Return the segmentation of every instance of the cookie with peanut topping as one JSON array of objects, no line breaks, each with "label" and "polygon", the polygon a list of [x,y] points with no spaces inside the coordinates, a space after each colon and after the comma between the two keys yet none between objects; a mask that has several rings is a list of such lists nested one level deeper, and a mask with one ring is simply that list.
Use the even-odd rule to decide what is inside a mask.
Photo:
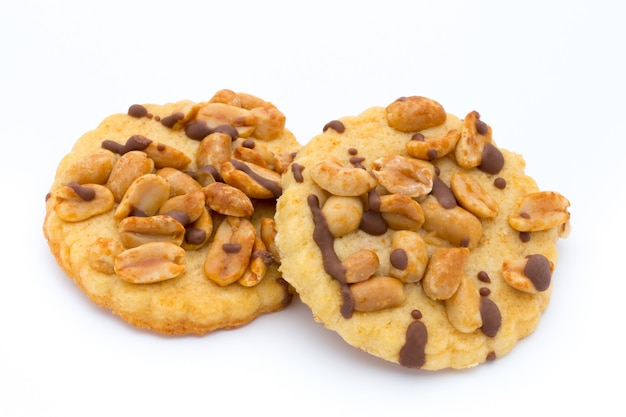
[{"label": "cookie with peanut topping", "polygon": [[520,155],[497,147],[491,127],[473,110],[460,118],[446,112],[441,104],[425,97],[402,97],[386,107],[371,107],[360,114],[331,121],[299,151],[288,172],[283,177],[283,191],[276,208],[277,239],[283,276],[293,286],[316,320],[337,333],[349,344],[385,360],[411,368],[431,370],[468,368],[503,356],[535,329],[550,300],[552,276],[557,260],[556,241],[569,232],[569,201],[557,192],[540,191],[535,181],[524,173],[525,162]]},{"label": "cookie with peanut topping", "polygon": [[61,267],[93,302],[108,309],[132,325],[166,334],[203,334],[214,330],[244,325],[263,313],[281,310],[291,301],[293,290],[282,278],[278,270],[280,260],[275,243],[276,229],[274,219],[276,199],[282,193],[281,176],[300,147],[294,136],[285,126],[285,116],[272,104],[249,94],[220,90],[207,102],[183,101],[161,105],[131,105],[127,112],[109,116],[94,130],[83,135],[60,163],[46,201],[46,213],[43,230],[51,251]]}]

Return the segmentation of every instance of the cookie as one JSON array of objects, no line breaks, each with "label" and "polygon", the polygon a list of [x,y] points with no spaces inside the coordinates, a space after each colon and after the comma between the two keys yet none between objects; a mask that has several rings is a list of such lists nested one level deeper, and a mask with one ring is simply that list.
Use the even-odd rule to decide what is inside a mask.
[{"label": "cookie", "polygon": [[165,334],[200,334],[244,325],[263,313],[278,311],[290,303],[294,291],[281,277],[278,267],[279,259],[274,240],[276,232],[274,221],[276,199],[281,193],[281,176],[300,146],[291,132],[285,128],[285,116],[272,104],[249,94],[220,90],[207,102],[183,101],[161,105],[150,104],[130,106],[127,112],[109,116],[94,130],[83,135],[60,163],[46,201],[46,213],[43,230],[51,251],[61,267],[93,302],[108,309],[132,325]]},{"label": "cookie", "polygon": [[535,329],[550,300],[552,276],[557,260],[556,241],[569,233],[569,201],[558,192],[540,191],[535,181],[524,173],[525,162],[520,155],[497,147],[491,127],[473,110],[462,119],[446,112],[440,103],[424,97],[402,97],[386,107],[372,107],[357,115],[331,121],[299,151],[289,170],[283,177],[283,193],[276,206],[277,242],[281,258],[281,273],[312,311],[313,318],[338,334],[349,344],[382,359],[410,368],[431,370],[467,368],[502,357]]}]

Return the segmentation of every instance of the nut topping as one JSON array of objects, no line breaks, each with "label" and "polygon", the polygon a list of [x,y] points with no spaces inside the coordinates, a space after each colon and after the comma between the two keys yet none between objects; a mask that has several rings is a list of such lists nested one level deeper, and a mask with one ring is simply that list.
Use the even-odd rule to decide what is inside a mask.
[{"label": "nut topping", "polygon": [[254,227],[250,221],[246,219],[236,217],[228,216],[220,225],[217,229],[213,241],[210,246],[206,259],[204,267],[206,276],[220,286],[226,286],[238,280],[246,270],[250,261],[252,250],[256,240],[256,232]]},{"label": "nut topping", "polygon": [[340,237],[348,234],[358,229],[363,213],[363,203],[359,197],[351,197],[332,195],[323,204],[322,211],[328,222],[328,227],[333,236]]},{"label": "nut topping", "polygon": [[73,182],[80,184],[99,184],[101,185],[106,183],[117,159],[114,153],[107,151],[103,151],[87,155],[69,165],[61,175],[59,181],[60,184],[67,184]]},{"label": "nut topping", "polygon": [[230,216],[243,217],[248,217],[254,213],[254,209],[253,204],[249,197],[242,191],[230,185],[218,182],[215,182],[203,188],[207,206],[218,213]]},{"label": "nut topping", "polygon": [[446,240],[455,246],[464,246],[473,249],[478,243],[483,233],[483,228],[480,220],[468,211],[458,206],[448,209],[444,208],[434,196],[428,196],[421,204],[425,217],[425,221],[423,226],[425,230],[432,233],[439,238]]},{"label": "nut topping", "polygon": [[446,119],[446,114],[444,108],[437,102],[428,98],[417,96],[403,97],[397,99],[386,108],[386,114],[388,125],[397,130],[403,132],[415,132],[443,124]]},{"label": "nut topping", "polygon": [[196,118],[198,120],[205,121],[211,130],[223,125],[229,125],[235,127],[238,133],[239,137],[246,137],[250,136],[256,127],[257,119],[255,115],[250,110],[222,103],[207,103],[199,108]]},{"label": "nut topping", "polygon": [[428,263],[428,252],[427,245],[418,233],[406,230],[401,230],[393,233],[391,240],[391,262],[390,275],[403,281],[411,283],[420,281],[423,277]]},{"label": "nut topping", "polygon": [[378,256],[372,251],[363,249],[352,254],[345,258],[341,263],[346,271],[345,273],[346,283],[351,284],[364,281],[370,278],[376,272],[380,265]]},{"label": "nut topping", "polygon": [[388,226],[393,229],[400,230],[409,230],[416,231],[421,228],[424,222],[424,215],[422,207],[412,198],[406,195],[400,194],[390,194],[380,196],[380,202],[378,210],[381,214]]},{"label": "nut topping", "polygon": [[143,216],[151,216],[157,213],[162,204],[169,198],[170,190],[170,186],[166,179],[155,174],[147,174],[138,178],[131,184],[117,208],[114,217],[117,222],[134,213],[138,213]]},{"label": "nut topping", "polygon": [[324,160],[319,162],[310,168],[310,174],[313,181],[326,191],[338,196],[358,196],[366,193],[376,186],[376,179],[371,176],[369,172],[363,169],[346,167],[342,166],[339,162],[331,160]]},{"label": "nut topping", "polygon": [[482,326],[482,317],[480,311],[480,294],[474,281],[467,276],[463,274],[456,291],[453,295],[444,302],[448,320],[459,331],[465,333],[471,333],[478,329]]},{"label": "nut topping", "polygon": [[448,299],[456,292],[464,274],[465,266],[469,257],[469,249],[465,248],[436,248],[432,254],[422,283],[425,293],[431,298],[435,300],[444,300]]},{"label": "nut topping", "polygon": [[184,273],[186,268],[185,251],[179,246],[173,243],[167,242],[150,242],[134,248],[128,249],[120,253],[116,258],[114,268],[117,275],[122,279],[128,282],[138,284],[146,284],[158,282],[174,278]]},{"label": "nut topping", "polygon": [[377,276],[379,277],[373,277],[367,280],[350,285],[350,290],[354,299],[354,311],[370,312],[398,306],[403,303],[405,298],[403,284],[400,280],[389,277]]},{"label": "nut topping", "polygon": [[123,219],[118,226],[121,241],[126,248],[133,248],[149,242],[169,242],[178,245],[182,244],[185,233],[185,227],[169,215],[157,215],[148,217],[138,217],[134,216]]},{"label": "nut topping", "polygon": [[115,202],[120,202],[130,185],[138,178],[146,174],[152,173],[154,166],[154,161],[147,156],[143,151],[131,151],[122,155],[114,164],[106,185],[111,191],[115,198]]},{"label": "nut topping", "polygon": [[460,130],[452,129],[443,135],[435,137],[425,137],[421,140],[414,139],[407,142],[405,146],[408,154],[410,156],[424,160],[431,160],[445,156],[454,150],[460,137]]},{"label": "nut topping", "polygon": [[406,195],[412,197],[420,197],[426,195],[431,191],[433,186],[434,166],[428,162],[402,156],[398,155],[391,155],[375,160],[372,170],[372,173],[378,181],[389,193]]},{"label": "nut topping", "polygon": [[530,232],[544,230],[554,227],[560,226],[569,222],[570,216],[568,209],[570,204],[568,200],[557,192],[545,191],[526,194],[515,206],[508,218],[509,223],[514,229],[524,232]]},{"label": "nut topping", "polygon": [[492,141],[492,128],[480,120],[480,116],[478,112],[472,111],[464,119],[461,132],[461,136],[455,148],[455,158],[459,166],[466,168],[471,168],[479,166],[482,161],[482,155],[485,145]]},{"label": "nut topping", "polygon": [[528,256],[525,258],[505,261],[502,266],[502,272],[504,280],[512,287],[520,291],[528,293],[535,293],[547,290],[549,288],[551,280],[551,274],[554,268],[554,264],[543,255],[537,254]]},{"label": "nut topping", "polygon": [[282,193],[281,180],[281,175],[274,171],[248,162],[233,160],[226,162],[221,165],[221,173],[224,180],[227,184],[239,189],[251,198],[266,199],[276,198]]},{"label": "nut topping", "polygon": [[54,195],[55,201],[54,210],[59,217],[64,220],[70,222],[79,222],[107,212],[113,208],[114,204],[114,198],[109,189],[101,185],[95,184],[89,184],[79,185],[75,183],[71,183],[58,189]]},{"label": "nut topping", "polygon": [[456,173],[452,175],[450,182],[450,187],[454,195],[461,206],[479,218],[492,218],[498,215],[499,205],[497,201],[483,189],[477,180],[466,174],[460,173]]}]

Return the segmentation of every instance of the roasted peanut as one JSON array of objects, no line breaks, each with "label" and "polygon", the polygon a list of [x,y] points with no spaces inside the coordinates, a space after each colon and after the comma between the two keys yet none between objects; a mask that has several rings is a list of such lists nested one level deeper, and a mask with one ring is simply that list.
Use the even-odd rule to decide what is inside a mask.
[{"label": "roasted peanut", "polygon": [[224,215],[240,217],[248,217],[254,213],[254,207],[252,202],[248,196],[242,191],[234,187],[224,183],[216,182],[209,185],[203,188],[206,205],[213,210]]},{"label": "roasted peanut", "polygon": [[263,242],[272,255],[272,256],[275,261],[280,263],[280,254],[276,243],[276,239],[277,231],[274,219],[266,217],[262,217],[260,221],[260,236]]},{"label": "roasted peanut", "polygon": [[448,319],[454,328],[463,333],[471,333],[482,326],[482,319],[480,311],[480,294],[473,280],[465,275],[461,279],[456,292],[449,298],[444,301],[444,303]]},{"label": "roasted peanut", "polygon": [[257,285],[264,277],[267,271],[267,267],[273,262],[273,259],[262,240],[257,236],[254,244],[250,263],[241,278],[237,279],[239,284],[246,287],[251,287]]},{"label": "roasted peanut", "polygon": [[197,181],[188,174],[172,167],[166,167],[158,170],[156,174],[165,178],[168,182],[170,186],[170,197],[172,197],[187,194],[202,188],[199,182]]},{"label": "roasted peanut", "polygon": [[196,116],[196,120],[202,120],[206,122],[208,127],[212,129],[222,125],[228,125],[232,126],[237,130],[239,137],[247,137],[251,135],[255,128],[257,123],[257,118],[250,110],[222,103],[213,102],[204,104],[199,108]]},{"label": "roasted peanut", "polygon": [[454,150],[460,137],[460,131],[456,129],[452,129],[443,135],[434,137],[426,137],[422,140],[416,140],[416,139],[408,141],[405,146],[407,152],[410,156],[424,160],[432,160],[445,156]]},{"label": "roasted peanut", "polygon": [[269,165],[261,154],[255,150],[243,146],[239,146],[234,149],[232,153],[232,157],[239,160],[252,163],[267,169],[271,169]]},{"label": "roasted peanut", "polygon": [[428,250],[426,244],[420,235],[416,232],[405,230],[400,230],[393,233],[391,238],[390,269],[389,274],[393,277],[397,278],[404,282],[417,282],[422,279],[428,263]]},{"label": "roasted peanut", "polygon": [[109,189],[104,186],[96,184],[86,184],[80,185],[76,183],[69,183],[71,184],[60,187],[54,194],[55,201],[54,210],[57,215],[62,219],[68,222],[79,222],[107,212],[113,208],[114,204],[114,198]]},{"label": "roasted peanut", "polygon": [[469,249],[465,248],[438,248],[433,251],[424,276],[422,283],[423,288],[426,294],[433,300],[444,300],[448,299],[456,292],[460,282],[465,274],[465,266],[469,257]]},{"label": "roasted peanut", "polygon": [[366,193],[375,187],[377,183],[375,178],[372,177],[369,172],[363,169],[346,167],[342,166],[339,162],[332,160],[322,160],[309,169],[311,177],[315,183],[325,190],[334,195],[341,196],[358,196]]},{"label": "roasted peanut", "polygon": [[184,153],[168,145],[151,141],[147,147],[143,150],[154,162],[156,168],[170,167],[181,170],[191,163],[191,159]]},{"label": "roasted peanut", "polygon": [[88,262],[90,267],[99,272],[110,275],[115,273],[114,267],[116,256],[125,250],[121,243],[113,239],[100,237],[89,247]]},{"label": "roasted peanut", "polygon": [[332,195],[323,203],[322,212],[327,220],[328,228],[332,235],[336,237],[340,237],[350,233],[358,229],[363,212],[363,201],[358,197],[352,197]]},{"label": "roasted peanut", "polygon": [[101,185],[106,183],[117,159],[116,155],[112,152],[102,151],[87,155],[75,161],[68,166],[59,177],[59,183],[63,185],[73,182],[80,184],[99,184]]},{"label": "roasted peanut", "polygon": [[210,246],[204,265],[204,269],[206,276],[214,282],[221,286],[226,286],[238,280],[243,274],[247,268],[250,261],[252,251],[256,238],[256,232],[254,227],[249,220],[242,218],[227,216],[217,228],[213,241]]},{"label": "roasted peanut", "polygon": [[418,131],[443,124],[446,119],[446,114],[444,108],[437,102],[428,98],[417,96],[412,96],[408,97],[401,97],[386,107],[386,114],[388,125],[397,130],[404,132]]},{"label": "roasted peanut", "polygon": [[379,259],[376,253],[370,250],[363,249],[353,253],[347,257],[341,262],[346,272],[345,274],[347,283],[351,284],[364,281],[373,276],[378,269],[380,265]]},{"label": "roasted peanut", "polygon": [[508,222],[514,229],[524,232],[530,232],[544,230],[554,227],[560,226],[569,222],[570,216],[568,209],[570,204],[568,200],[559,193],[550,191],[533,192],[526,195],[516,204],[508,218]]},{"label": "roasted peanut", "polygon": [[188,224],[185,228],[185,235],[182,246],[185,250],[196,250],[203,246],[209,239],[213,230],[213,220],[206,207],[205,207],[201,215],[195,222]]},{"label": "roasted peanut", "polygon": [[156,214],[163,203],[169,198],[170,188],[169,184],[166,179],[155,174],[147,174],[138,178],[132,182],[117,208],[114,216],[115,220],[120,221],[124,218],[134,213],[139,213],[144,216],[150,216]]},{"label": "roasted peanut", "polygon": [[499,205],[496,199],[486,192],[477,180],[467,174],[459,173],[454,173],[451,178],[450,183],[450,187],[456,199],[462,207],[469,211],[476,216],[480,218],[492,218],[497,216],[499,211]]},{"label": "roasted peanut", "polygon": [[461,136],[458,141],[456,146],[454,155],[458,165],[464,168],[472,168],[481,165],[483,150],[486,144],[492,142],[492,131],[490,126],[480,120],[479,112],[473,111],[466,115],[461,128]]},{"label": "roasted peanut", "polygon": [[231,157],[231,146],[232,140],[230,136],[224,133],[214,132],[205,137],[200,143],[196,151],[196,163],[198,167],[212,166],[219,172],[223,163],[229,161]]},{"label": "roasted peanut", "polygon": [[411,230],[416,231],[421,228],[424,222],[424,214],[421,206],[412,198],[406,195],[400,194],[390,194],[380,196],[380,204],[378,210],[390,228],[397,230]]},{"label": "roasted peanut", "polygon": [[464,246],[470,249],[475,248],[483,233],[483,228],[479,219],[468,211],[459,206],[448,209],[441,206],[435,197],[431,195],[424,200],[420,204],[423,210],[425,218],[423,228],[436,236],[449,242],[455,246]]},{"label": "roasted peanut", "polygon": [[362,312],[370,312],[398,306],[403,303],[405,298],[403,284],[400,280],[390,277],[377,276],[361,282],[350,285],[350,290],[354,299],[354,310]]},{"label": "roasted peanut", "polygon": [[227,184],[239,189],[251,198],[266,199],[279,197],[282,193],[281,175],[269,169],[248,162],[233,160],[226,162],[221,165],[221,173],[224,180]]},{"label": "roasted peanut", "polygon": [[539,254],[534,254],[521,259],[507,260],[503,262],[502,271],[504,281],[512,287],[520,291],[533,294],[547,290],[551,282],[551,276],[555,264],[544,256]]},{"label": "roasted peanut", "polygon": [[256,117],[256,126],[252,135],[261,140],[270,140],[278,138],[283,131],[285,126],[286,118],[284,114],[274,107],[256,107],[251,109],[251,113]]},{"label": "roasted peanut", "polygon": [[185,229],[183,225],[173,218],[166,215],[156,215],[148,217],[140,217],[134,216],[123,219],[119,224],[118,229],[121,241],[126,248],[133,248],[149,242],[170,242],[180,246],[183,241],[185,233]]},{"label": "roasted peanut", "polygon": [[389,193],[406,195],[412,197],[421,197],[431,192],[433,185],[434,167],[431,163],[424,161],[399,155],[391,155],[377,159],[373,164],[372,173],[378,181]]},{"label": "roasted peanut", "polygon": [[120,202],[129,187],[135,180],[143,175],[151,173],[154,168],[154,161],[147,156],[147,154],[141,151],[131,151],[122,155],[114,164],[106,185],[110,189],[114,196],[116,202]]},{"label": "roasted peanut", "polygon": [[122,279],[128,282],[138,284],[146,284],[158,282],[174,278],[184,273],[186,268],[185,251],[178,245],[168,242],[151,242],[121,252],[116,258],[114,268],[117,275]]},{"label": "roasted peanut", "polygon": [[205,204],[205,195],[202,189],[201,189],[182,195],[174,196],[163,202],[158,211],[159,214],[166,214],[175,218],[185,226],[189,223],[192,223],[200,217],[204,210]]}]

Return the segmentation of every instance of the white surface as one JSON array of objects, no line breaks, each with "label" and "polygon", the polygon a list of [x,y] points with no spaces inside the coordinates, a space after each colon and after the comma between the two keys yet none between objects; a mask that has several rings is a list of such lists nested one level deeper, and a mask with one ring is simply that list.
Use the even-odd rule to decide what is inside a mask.
[{"label": "white surface", "polygon": [[[47,1],[3,2],[0,6],[0,114],[2,118],[2,188],[3,266],[0,306],[0,416],[191,415],[261,413],[292,415],[349,412],[356,415],[529,415],[547,407],[553,411],[615,416],[624,410],[617,384],[626,373],[622,349],[624,282],[622,244],[625,236],[623,166],[626,139],[623,128],[625,87],[623,6],[611,1],[439,2],[369,2],[314,1],[307,4],[267,1],[179,2],[89,2]],[[56,265],[41,234],[45,196],[58,162],[82,133],[93,128],[108,114],[122,112],[135,102],[163,102],[181,99],[205,100],[221,87],[248,92],[274,102],[288,116],[287,125],[303,143],[329,120],[389,102],[402,95],[425,95],[439,100],[449,111],[460,115],[475,109],[492,125],[498,145],[522,153],[541,188],[558,190],[570,199],[573,229],[570,238],[559,242],[561,257],[555,274],[553,300],[535,333],[519,343],[510,355],[472,370],[431,374],[411,371],[373,358],[344,344],[339,337],[313,322],[308,309],[297,301],[283,313],[264,316],[244,328],[198,337],[167,338],[131,328],[106,311],[92,305]]]}]

